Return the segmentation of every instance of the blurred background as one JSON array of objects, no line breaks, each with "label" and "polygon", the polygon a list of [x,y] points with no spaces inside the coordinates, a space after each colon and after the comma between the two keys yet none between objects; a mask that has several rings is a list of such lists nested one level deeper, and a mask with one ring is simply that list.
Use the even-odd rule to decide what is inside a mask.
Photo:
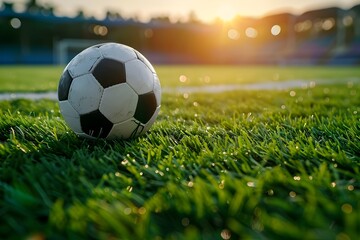
[{"label": "blurred background", "polygon": [[[340,4],[330,4],[299,11],[292,11],[285,8],[259,16],[255,14],[251,15],[239,14],[242,7],[229,6],[207,18],[198,13],[195,8],[184,9],[189,12],[177,16],[171,13],[167,15],[165,10],[152,16],[136,15],[137,12],[122,14],[121,7],[113,8],[109,5],[99,9],[100,15],[81,6],[73,7],[72,12],[66,12],[67,1],[52,1],[21,0],[17,1],[0,1],[0,64],[65,64],[80,51],[91,45],[103,42],[116,42],[128,45],[140,51],[154,64],[255,64],[290,65],[360,65],[360,1],[346,1],[350,3],[345,7]],[[143,1],[142,11],[146,11],[146,5],[151,1]],[[173,7],[174,11],[181,10],[180,5]],[[299,1],[287,1],[295,4]],[[130,7],[130,1],[120,1],[124,3],[128,2]],[[87,1],[91,4],[98,1]]]}]

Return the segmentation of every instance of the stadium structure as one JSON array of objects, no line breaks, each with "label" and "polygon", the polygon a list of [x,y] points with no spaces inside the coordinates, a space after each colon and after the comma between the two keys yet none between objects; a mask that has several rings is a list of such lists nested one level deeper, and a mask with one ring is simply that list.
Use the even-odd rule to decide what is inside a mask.
[{"label": "stadium structure", "polygon": [[128,45],[144,53],[150,61],[156,64],[266,64],[289,65],[360,65],[360,4],[349,9],[331,8],[312,10],[299,15],[287,13],[273,15],[260,18],[246,18],[238,17],[230,23],[224,23],[220,21],[209,24],[193,21],[173,23],[167,18],[155,18],[148,22],[142,22],[131,19],[124,19],[119,14],[108,12],[105,18],[101,20],[86,16],[81,12],[75,17],[65,17],[55,16],[53,8],[38,6],[35,1],[30,1],[23,12],[15,11],[12,3],[3,3],[0,7],[0,64],[65,64],[85,47],[102,42],[116,42]]}]

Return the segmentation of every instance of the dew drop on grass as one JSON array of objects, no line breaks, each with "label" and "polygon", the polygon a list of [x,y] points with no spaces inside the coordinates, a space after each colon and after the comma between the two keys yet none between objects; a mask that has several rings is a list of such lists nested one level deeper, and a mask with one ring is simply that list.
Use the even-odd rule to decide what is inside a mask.
[{"label": "dew drop on grass", "polygon": [[290,91],[290,95],[291,97],[295,97],[296,96],[296,92],[294,91]]},{"label": "dew drop on grass", "polygon": [[141,215],[144,215],[146,212],[147,211],[145,207],[141,207],[138,209],[138,213]]},{"label": "dew drop on grass", "polygon": [[184,83],[188,80],[187,76],[183,75],[180,75],[179,77],[179,81],[183,83]]},{"label": "dew drop on grass", "polygon": [[341,210],[345,213],[348,214],[352,213],[353,210],[352,205],[351,205],[347,203],[346,203],[341,206]]},{"label": "dew drop on grass", "polygon": [[223,189],[224,187],[225,182],[223,179],[218,186],[220,188],[218,189]]},{"label": "dew drop on grass", "polygon": [[331,187],[334,187],[332,188],[336,187],[336,183],[334,182],[332,182],[331,185]]},{"label": "dew drop on grass", "polygon": [[221,235],[222,239],[227,240],[231,238],[231,234],[230,230],[226,229],[224,229],[221,231]]},{"label": "dew drop on grass", "polygon": [[125,216],[126,215],[130,215],[131,211],[131,208],[125,208],[124,211]]},{"label": "dew drop on grass", "polygon": [[247,182],[247,186],[250,187],[255,187],[255,183],[253,182]]},{"label": "dew drop on grass", "polygon": [[301,177],[299,176],[295,176],[292,178],[296,181],[300,181],[301,179]]},{"label": "dew drop on grass", "polygon": [[291,191],[290,190],[289,195],[291,198],[297,197],[295,196],[297,195],[296,192],[292,191]]},{"label": "dew drop on grass", "polygon": [[184,227],[188,226],[190,223],[190,222],[189,218],[182,218],[181,222]]}]

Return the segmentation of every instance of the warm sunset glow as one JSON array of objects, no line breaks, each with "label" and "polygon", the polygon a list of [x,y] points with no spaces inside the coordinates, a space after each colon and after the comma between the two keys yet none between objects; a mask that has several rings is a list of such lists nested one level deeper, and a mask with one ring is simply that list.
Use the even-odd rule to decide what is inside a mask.
[{"label": "warm sunset glow", "polygon": [[222,21],[226,22],[230,22],[235,18],[236,14],[235,10],[228,5],[224,5],[218,10],[218,14],[217,15]]},{"label": "warm sunset glow", "polygon": [[[271,0],[245,1],[233,0],[207,0],[185,1],[170,0],[166,1],[162,0],[154,0],[150,1],[146,0],[104,0],[100,1],[78,0],[74,1],[54,0],[36,0],[41,4],[54,5],[57,9],[56,13],[62,15],[76,15],[79,9],[83,9],[87,16],[94,16],[98,18],[103,18],[108,10],[119,13],[126,18],[135,16],[142,21],[147,21],[155,16],[169,16],[171,20],[183,19],[188,19],[189,13],[193,12],[199,20],[206,22],[212,22],[217,18],[225,22],[229,22],[237,16],[256,17],[260,17],[273,13],[284,12],[288,11],[294,14],[300,14],[311,9],[327,7],[333,7],[337,6],[343,8],[348,8],[359,3],[359,0],[304,0],[300,1],[278,0],[275,1]],[[25,2],[25,0],[19,0],[15,2]],[[19,8],[18,3],[14,7]]]},{"label": "warm sunset glow", "polygon": [[234,29],[230,29],[229,31],[228,29],[228,38],[234,40],[236,40],[240,38],[240,34],[238,30]]},{"label": "warm sunset glow", "polygon": [[256,38],[258,34],[258,32],[255,28],[249,27],[245,30],[245,35],[250,38]]}]

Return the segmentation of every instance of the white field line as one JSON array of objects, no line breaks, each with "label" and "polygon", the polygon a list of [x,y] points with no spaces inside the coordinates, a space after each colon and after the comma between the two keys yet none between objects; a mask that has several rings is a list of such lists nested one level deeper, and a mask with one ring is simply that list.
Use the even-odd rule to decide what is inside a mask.
[{"label": "white field line", "polygon": [[285,90],[302,88],[305,89],[309,88],[313,88],[318,85],[346,84],[351,85],[358,83],[360,84],[360,78],[346,78],[348,79],[334,80],[326,79],[308,80],[304,80],[298,79],[279,82],[263,82],[247,84],[239,84],[219,85],[197,86],[187,86],[171,88],[164,88],[162,92],[171,93],[197,93],[201,92],[206,93],[219,93],[232,91],[237,90]]},{"label": "white field line", "polygon": [[[318,85],[345,84],[352,85],[356,83],[360,84],[360,78],[346,78],[348,79],[334,80],[324,79],[308,80],[304,80],[298,79],[279,82],[264,82],[245,84],[214,85],[196,86],[167,87],[163,87],[162,90],[163,93],[218,93],[233,91],[238,90],[284,90],[301,88],[305,89],[309,88],[313,88]],[[3,100],[26,99],[35,100],[44,99],[57,100],[57,92],[30,92],[28,93],[0,93],[0,101]]]}]

